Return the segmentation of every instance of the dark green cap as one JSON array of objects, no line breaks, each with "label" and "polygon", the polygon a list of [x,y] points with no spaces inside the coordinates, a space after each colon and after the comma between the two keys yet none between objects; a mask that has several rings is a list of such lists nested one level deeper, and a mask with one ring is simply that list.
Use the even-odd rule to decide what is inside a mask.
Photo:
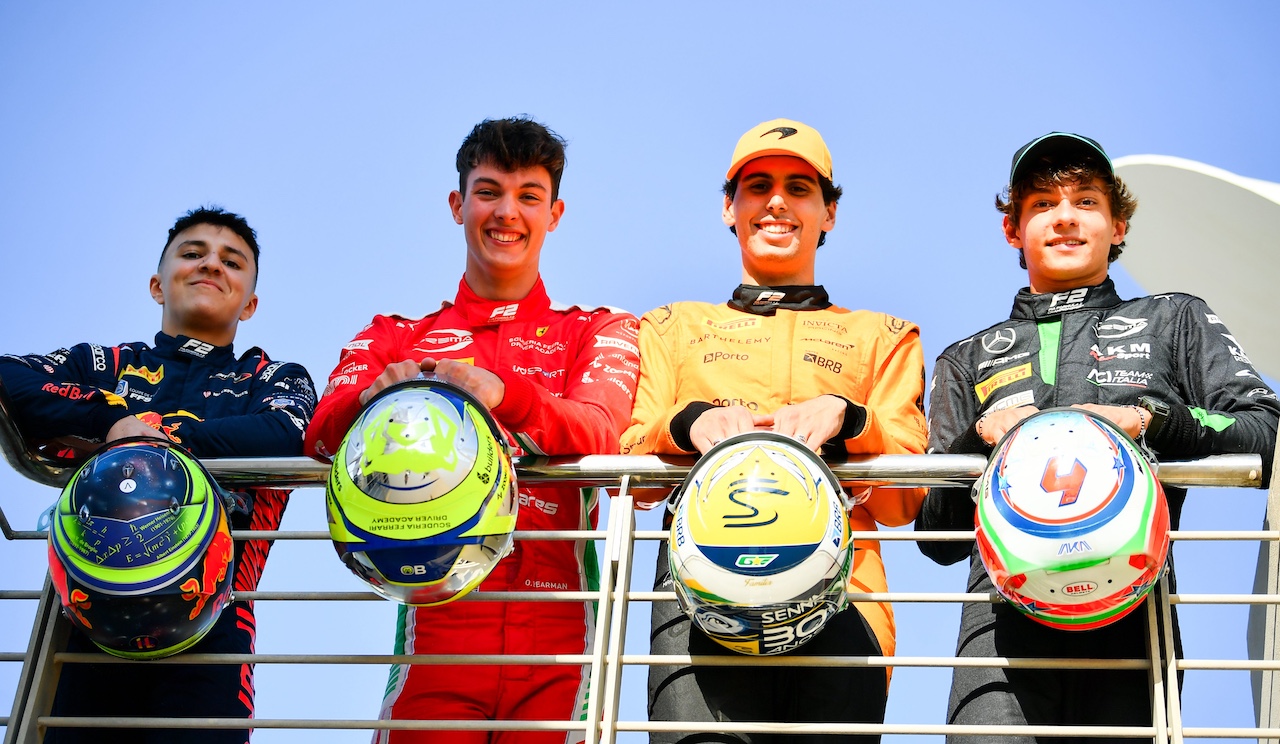
[{"label": "dark green cap", "polygon": [[1053,163],[1061,162],[1070,163],[1088,160],[1100,161],[1107,175],[1114,176],[1114,170],[1110,159],[1100,144],[1094,140],[1077,134],[1060,132],[1051,132],[1035,139],[1018,149],[1013,158],[1009,182],[1010,188],[1038,166],[1046,162]]}]

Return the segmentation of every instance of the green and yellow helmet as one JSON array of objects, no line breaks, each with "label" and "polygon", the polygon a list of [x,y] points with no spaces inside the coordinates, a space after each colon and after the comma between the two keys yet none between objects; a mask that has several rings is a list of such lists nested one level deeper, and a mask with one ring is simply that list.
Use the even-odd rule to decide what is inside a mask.
[{"label": "green and yellow helmet", "polygon": [[374,398],[358,416],[335,454],[326,490],[329,531],[342,562],[381,595],[406,604],[424,606],[448,603],[477,587],[512,546],[518,506],[515,475],[505,434],[484,406],[465,389],[429,377],[392,386]]}]

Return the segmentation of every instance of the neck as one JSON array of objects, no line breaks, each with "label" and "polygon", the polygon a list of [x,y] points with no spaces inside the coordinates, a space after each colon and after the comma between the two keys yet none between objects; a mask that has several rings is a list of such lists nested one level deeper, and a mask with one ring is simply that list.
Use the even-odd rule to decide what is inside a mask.
[{"label": "neck", "polygon": [[538,271],[524,272],[511,276],[497,276],[483,272],[469,266],[464,275],[468,286],[478,296],[484,299],[494,301],[519,301],[528,296],[538,280]]},{"label": "neck", "polygon": [[744,267],[742,273],[742,283],[747,285],[764,286],[807,286],[816,284],[815,279],[815,273],[811,267],[806,271],[791,273],[780,273],[752,271]]},{"label": "neck", "polygon": [[236,325],[232,325],[229,329],[215,329],[200,327],[174,322],[169,319],[163,319],[161,331],[167,335],[174,337],[183,336],[197,339],[216,346],[229,346],[234,342],[236,331]]}]

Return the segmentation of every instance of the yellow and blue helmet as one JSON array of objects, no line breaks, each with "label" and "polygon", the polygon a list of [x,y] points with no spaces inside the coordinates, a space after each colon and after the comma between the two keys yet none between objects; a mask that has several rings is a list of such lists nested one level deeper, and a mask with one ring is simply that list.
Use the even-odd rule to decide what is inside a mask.
[{"label": "yellow and blue helmet", "polygon": [[355,574],[383,596],[409,605],[426,606],[451,602],[478,586],[502,557],[511,551],[518,506],[515,475],[505,434],[486,409],[473,395],[452,384],[428,378],[408,381],[381,392],[361,411],[335,454],[326,490],[329,530],[339,557]]},{"label": "yellow and blue helmet", "polygon": [[680,607],[705,634],[725,647],[745,654],[766,655],[792,650],[810,639],[847,604],[846,587],[852,560],[848,507],[839,483],[820,457],[791,438],[769,432],[750,432],[730,437],[712,448],[697,462],[675,496],[668,548],[673,581]]}]

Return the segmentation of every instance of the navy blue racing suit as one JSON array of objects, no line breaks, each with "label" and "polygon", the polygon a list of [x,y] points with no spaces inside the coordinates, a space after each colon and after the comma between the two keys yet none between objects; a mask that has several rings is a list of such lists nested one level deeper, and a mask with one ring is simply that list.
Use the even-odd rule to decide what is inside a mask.
[{"label": "navy blue racing suit", "polygon": [[[86,343],[42,355],[0,356],[0,379],[23,437],[49,457],[73,464],[105,439],[110,427],[125,416],[136,416],[201,458],[232,456],[294,456],[302,454],[303,434],[317,400],[310,375],[298,364],[272,361],[257,347],[236,358],[231,346],[217,347],[196,339],[159,333],[153,346],[138,342],[109,347]],[[68,664],[63,667],[52,713],[58,716],[253,717],[253,665],[162,665],[141,663]],[[45,742],[199,742],[238,744],[248,741],[249,730],[152,730],[51,728]],[[190,650],[194,653],[252,653],[256,625],[251,602],[230,602],[209,634]],[[278,530],[290,492],[276,489],[252,489],[247,512],[231,513],[233,529]],[[236,541],[234,591],[255,590],[271,545],[267,540]],[[73,631],[68,651],[94,652],[98,649],[82,634]]]}]

